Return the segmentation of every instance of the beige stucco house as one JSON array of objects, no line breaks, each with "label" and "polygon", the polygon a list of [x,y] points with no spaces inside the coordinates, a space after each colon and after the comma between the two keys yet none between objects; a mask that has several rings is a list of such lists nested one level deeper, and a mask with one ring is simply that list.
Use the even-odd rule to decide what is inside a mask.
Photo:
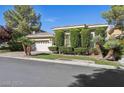
[{"label": "beige stucco house", "polygon": [[35,42],[33,46],[32,44],[32,51],[36,51],[45,52],[49,52],[49,51],[48,47],[52,46],[53,42],[53,34],[46,32],[37,32],[39,33],[33,32],[32,34],[28,35],[27,36],[27,37]]},{"label": "beige stucco house", "polygon": [[[28,38],[36,42],[34,44],[32,47],[32,51],[37,51],[46,52],[50,52],[48,48],[48,47],[52,46],[54,41],[53,42],[54,36],[54,35],[50,33],[46,32],[37,32],[36,34],[35,30],[33,33],[27,36]],[[93,25],[88,25],[86,26],[89,28],[105,27],[107,27],[106,32],[107,35],[106,36],[107,39],[114,37],[117,37],[122,34],[122,31],[119,29],[114,29],[109,27],[108,25],[104,24],[91,24]],[[52,28],[53,31],[60,30],[64,30],[65,32],[65,36],[64,45],[68,47],[72,46],[70,44],[70,33],[68,31],[69,29],[74,28],[83,28],[87,25],[72,25],[73,26],[69,26],[57,27]],[[95,37],[96,36],[94,31],[91,31],[92,38],[93,37]]]},{"label": "beige stucco house", "polygon": [[[106,27],[107,29],[108,25],[106,24],[83,24],[81,25],[75,25],[65,26],[59,27],[55,27],[51,30],[55,31],[58,30],[63,30],[65,35],[64,38],[64,46],[69,47],[71,47],[70,38],[70,34],[69,30],[75,28],[81,28],[81,29],[86,27],[89,28],[93,28]],[[94,29],[92,32],[91,30],[91,35],[92,37],[91,42],[92,40],[96,35]],[[91,46],[95,46],[93,45],[95,44],[91,45]],[[106,32],[106,29],[105,30]]]}]

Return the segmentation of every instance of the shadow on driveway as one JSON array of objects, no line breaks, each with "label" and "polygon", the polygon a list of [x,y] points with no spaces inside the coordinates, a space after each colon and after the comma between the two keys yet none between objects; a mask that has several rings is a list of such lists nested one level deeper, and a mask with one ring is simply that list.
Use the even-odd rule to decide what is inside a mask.
[{"label": "shadow on driveway", "polygon": [[99,69],[96,71],[100,71],[99,72],[88,75],[84,74],[80,74],[76,76],[74,76],[76,79],[77,80],[68,86],[72,87],[124,87],[124,70],[118,69],[112,69],[114,70],[110,69],[111,70],[103,69]]}]

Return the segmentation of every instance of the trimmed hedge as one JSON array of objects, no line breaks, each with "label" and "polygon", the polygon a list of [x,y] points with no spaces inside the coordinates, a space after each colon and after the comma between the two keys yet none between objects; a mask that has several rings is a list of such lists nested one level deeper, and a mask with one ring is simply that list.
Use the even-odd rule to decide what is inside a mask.
[{"label": "trimmed hedge", "polygon": [[67,54],[73,54],[73,48],[71,47],[59,47],[59,49],[60,53]]},{"label": "trimmed hedge", "polygon": [[76,47],[80,47],[81,45],[81,40],[80,29],[70,29],[70,37],[71,47],[76,48]]},{"label": "trimmed hedge", "polygon": [[56,46],[51,46],[49,47],[48,47],[50,51],[54,52],[55,53],[59,52],[58,51],[58,47]]},{"label": "trimmed hedge", "polygon": [[97,27],[96,29],[95,27],[95,32],[96,36],[100,36],[99,35],[104,39],[102,43],[103,45],[105,43],[106,31],[107,27]]},{"label": "trimmed hedge", "polygon": [[81,47],[84,48],[89,48],[90,47],[91,39],[90,41],[91,37],[90,30],[86,28],[84,28],[83,30],[82,28],[81,35]]},{"label": "trimmed hedge", "polygon": [[64,46],[64,31],[60,30],[56,30],[55,33],[55,44],[57,47]]},{"label": "trimmed hedge", "polygon": [[98,35],[99,35],[103,38],[107,37],[106,36],[106,31],[107,27],[98,27],[93,30],[95,30],[95,34]]},{"label": "trimmed hedge", "polygon": [[84,54],[87,52],[87,48],[83,48],[82,47],[78,48],[74,48],[74,53],[79,55]]}]

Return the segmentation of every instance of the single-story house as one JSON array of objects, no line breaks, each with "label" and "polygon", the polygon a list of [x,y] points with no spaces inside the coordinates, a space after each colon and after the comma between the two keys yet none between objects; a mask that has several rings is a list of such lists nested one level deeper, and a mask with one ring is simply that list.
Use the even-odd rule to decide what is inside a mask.
[{"label": "single-story house", "polygon": [[[123,32],[118,29],[112,30],[113,29],[106,24],[92,24],[88,25],[84,24],[82,25],[74,25],[70,26],[56,27],[52,28],[53,31],[57,31],[62,30],[64,31],[64,36],[65,34],[64,39],[64,46],[69,47],[71,46],[70,41],[70,34],[69,30],[73,28],[86,28],[84,27],[90,28],[98,28],[102,27],[105,28],[103,33],[106,33],[106,37],[111,38],[109,37],[119,35]],[[35,30],[33,33],[27,36],[28,38],[36,42],[34,44],[32,47],[32,51],[38,51],[45,52],[49,52],[51,51],[47,48],[49,47],[53,45],[54,45],[54,41],[53,38],[54,40],[54,35],[50,33],[43,31],[39,32],[35,32]],[[95,30],[96,29],[93,29],[93,31],[91,31],[91,35],[93,39],[96,35]]]},{"label": "single-story house", "polygon": [[[91,42],[92,40],[96,35],[95,30],[95,28],[105,28],[103,30],[105,31],[102,33],[106,33],[106,32],[108,25],[106,24],[83,24],[81,25],[73,25],[69,26],[57,27],[52,28],[52,29],[55,33],[55,31],[61,31],[59,30],[64,31],[64,46],[69,47],[71,47],[70,36],[70,31],[68,30],[72,29],[76,29],[80,28],[78,29],[86,28],[86,27],[90,29],[90,28],[94,30],[91,31],[91,38],[92,36]],[[93,46],[94,46],[94,44],[90,45]]]},{"label": "single-story house", "polygon": [[53,42],[53,34],[43,31],[41,32],[35,32],[35,30],[32,34],[28,35],[27,36],[27,37],[35,42],[33,46],[32,44],[32,51],[38,51],[45,52],[49,52],[49,51],[48,47],[51,46],[52,46]]}]

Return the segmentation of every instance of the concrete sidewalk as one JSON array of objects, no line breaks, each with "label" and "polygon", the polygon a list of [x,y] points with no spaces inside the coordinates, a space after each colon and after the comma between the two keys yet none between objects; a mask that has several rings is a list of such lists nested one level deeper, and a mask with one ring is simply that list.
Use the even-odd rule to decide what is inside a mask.
[{"label": "concrete sidewalk", "polygon": [[[107,65],[94,64],[96,63],[94,61],[84,60],[58,60],[60,59],[54,60],[42,59],[34,58],[27,56],[25,56],[24,52],[7,52],[9,53],[4,53],[0,54],[0,57],[4,57],[13,58],[27,60],[39,61],[43,62],[58,63],[63,64],[76,65],[83,66],[94,67],[101,68],[112,69],[116,69],[116,67]],[[34,54],[36,54],[35,52]]]},{"label": "concrete sidewalk", "polygon": [[[7,57],[26,57],[27,59],[27,57],[23,51],[19,51],[21,52],[10,52],[0,53],[0,56]],[[41,54],[42,52],[37,52],[33,51],[32,54],[32,55]],[[43,52],[45,53],[51,53],[49,52]]]}]

